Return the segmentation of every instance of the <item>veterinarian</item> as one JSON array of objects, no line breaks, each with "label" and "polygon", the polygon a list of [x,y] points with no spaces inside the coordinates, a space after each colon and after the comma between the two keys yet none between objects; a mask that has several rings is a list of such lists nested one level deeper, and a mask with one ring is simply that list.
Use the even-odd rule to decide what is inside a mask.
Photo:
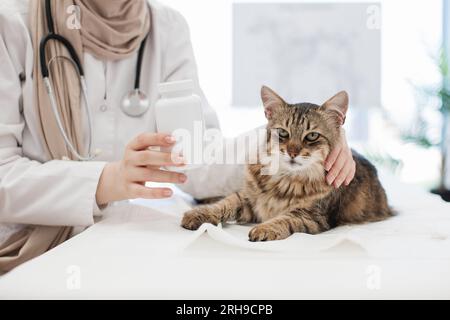
[{"label": "veterinarian", "polygon": [[[188,176],[181,173],[162,171],[161,166],[173,165],[170,154],[156,151],[150,151],[148,147],[171,146],[173,142],[170,136],[156,132],[153,112],[144,108],[136,113],[124,109],[123,99],[126,94],[146,93],[150,107],[157,101],[157,85],[162,82],[189,79],[194,79],[197,94],[202,98],[204,115],[207,129],[220,126],[215,113],[208,104],[198,85],[197,70],[186,22],[180,14],[154,1],[148,3],[144,0],[50,0],[50,13],[44,0],[2,0],[0,7],[0,273],[8,271],[16,266],[53,248],[84,228],[93,224],[95,216],[101,216],[102,208],[114,201],[137,198],[157,199],[171,197],[172,191],[168,188],[144,186],[147,181],[175,183],[198,199],[223,195],[238,189],[242,180],[242,166],[209,166],[191,171]],[[333,151],[328,160],[328,183],[338,185],[352,181],[355,167],[344,137],[340,146]],[[73,19],[74,8],[80,11],[79,27]],[[87,147],[94,144],[97,152],[91,156]],[[73,49],[72,56],[68,56],[67,41]],[[77,72],[77,61],[81,69],[83,77]],[[88,112],[83,112],[86,105],[90,106]],[[79,85],[84,78],[86,87]],[[91,122],[86,119],[90,112]],[[66,61],[68,57],[75,66]]]}]

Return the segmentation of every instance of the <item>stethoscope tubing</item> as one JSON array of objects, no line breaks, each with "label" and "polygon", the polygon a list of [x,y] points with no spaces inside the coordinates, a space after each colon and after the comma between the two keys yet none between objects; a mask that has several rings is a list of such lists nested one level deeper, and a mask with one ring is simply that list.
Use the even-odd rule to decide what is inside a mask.
[{"label": "stethoscope tubing", "polygon": [[[41,72],[46,90],[49,97],[50,105],[55,117],[58,128],[70,152],[80,161],[89,161],[94,159],[96,155],[92,153],[92,140],[93,134],[91,110],[87,94],[87,86],[82,65],[80,60],[72,44],[64,37],[55,33],[54,28],[53,20],[51,12],[51,5],[50,0],[46,0],[45,6],[46,16],[49,33],[41,40],[39,48]],[[57,58],[65,59],[72,63],[78,73],[80,80],[80,85],[87,117],[89,130],[88,147],[88,152],[86,156],[82,156],[76,149],[68,137],[61,120],[57,105],[57,104],[50,77],[49,68],[51,65]],[[47,65],[46,46],[51,41],[56,41],[66,48],[70,55],[71,59],[63,56],[54,56]]]},{"label": "stethoscope tubing", "polygon": [[44,78],[44,84],[49,97],[51,107],[56,119],[56,122],[60,132],[69,150],[78,160],[83,161],[89,161],[94,159],[97,155],[91,153],[92,145],[92,141],[93,131],[90,110],[87,97],[86,91],[86,82],[84,76],[80,76],[80,85],[82,88],[82,93],[85,103],[88,120],[88,124],[90,135],[89,134],[88,151],[89,149],[87,156],[83,156],[80,154],[78,152],[71,142],[65,131],[62,123],[60,118],[54,93],[52,88],[51,81],[49,77]]},{"label": "stethoscope tubing", "polygon": [[[40,41],[39,48],[41,73],[47,93],[49,97],[51,108],[56,119],[57,125],[64,140],[66,145],[71,153],[80,161],[88,161],[92,160],[98,156],[98,152],[92,153],[93,128],[91,110],[87,93],[87,86],[83,67],[80,59],[69,40],[55,32],[50,0],[45,0],[45,9],[48,31],[50,32]],[[72,63],[78,74],[80,81],[80,85],[87,117],[89,133],[87,155],[83,156],[79,153],[70,140],[66,132],[62,123],[50,77],[49,66],[58,58],[65,59]],[[63,56],[54,56],[47,64],[46,46],[51,41],[57,41],[68,51],[70,58]],[[134,86],[133,94],[137,95],[141,94],[140,89],[140,80],[143,55],[147,38],[147,35],[142,42],[139,49],[136,70],[136,76]],[[136,114],[124,112],[133,117],[140,116],[147,111],[149,106],[146,106],[144,111]]]}]

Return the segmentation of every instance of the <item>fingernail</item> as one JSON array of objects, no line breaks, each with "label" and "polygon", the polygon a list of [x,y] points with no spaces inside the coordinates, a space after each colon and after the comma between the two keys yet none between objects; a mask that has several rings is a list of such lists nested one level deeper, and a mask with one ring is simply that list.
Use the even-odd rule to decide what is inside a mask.
[{"label": "fingernail", "polygon": [[163,192],[164,196],[167,196],[168,197],[172,195],[172,190],[166,190]]},{"label": "fingernail", "polygon": [[165,139],[167,143],[175,143],[176,141],[176,139],[172,136],[167,136]]},{"label": "fingernail", "polygon": [[185,183],[187,180],[187,176],[183,175],[182,174],[179,178],[179,180],[181,183]]},{"label": "fingernail", "polygon": [[333,183],[333,179],[331,178],[327,178],[326,180],[329,185],[331,185]]}]

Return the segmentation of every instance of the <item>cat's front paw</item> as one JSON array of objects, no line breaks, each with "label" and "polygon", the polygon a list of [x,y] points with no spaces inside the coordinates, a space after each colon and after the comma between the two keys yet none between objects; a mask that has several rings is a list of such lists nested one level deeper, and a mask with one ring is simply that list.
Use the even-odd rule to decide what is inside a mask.
[{"label": "cat's front paw", "polygon": [[283,231],[284,230],[279,230],[276,225],[266,224],[260,224],[251,229],[249,233],[249,240],[253,242],[266,241],[281,240],[287,238],[290,234]]},{"label": "cat's front paw", "polygon": [[189,230],[196,230],[204,223],[211,223],[216,225],[220,222],[215,215],[210,212],[207,207],[198,207],[185,213],[181,223],[182,227]]}]

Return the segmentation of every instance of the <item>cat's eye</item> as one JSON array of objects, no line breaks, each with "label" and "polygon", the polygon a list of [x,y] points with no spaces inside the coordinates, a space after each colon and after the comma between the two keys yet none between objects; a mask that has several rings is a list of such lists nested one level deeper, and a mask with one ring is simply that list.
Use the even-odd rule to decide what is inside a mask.
[{"label": "cat's eye", "polygon": [[280,128],[276,130],[278,130],[278,135],[280,138],[281,139],[285,139],[289,138],[289,133],[285,130]]},{"label": "cat's eye", "polygon": [[320,134],[316,132],[312,132],[308,134],[307,134],[305,138],[306,141],[311,142],[315,142],[320,136]]}]

